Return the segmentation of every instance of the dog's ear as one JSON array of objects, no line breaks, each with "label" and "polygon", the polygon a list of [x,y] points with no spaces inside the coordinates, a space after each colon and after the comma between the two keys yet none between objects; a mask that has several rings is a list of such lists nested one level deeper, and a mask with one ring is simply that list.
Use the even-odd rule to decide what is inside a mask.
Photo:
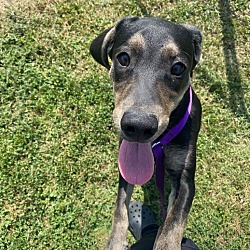
[{"label": "dog's ear", "polygon": [[105,30],[97,37],[93,40],[90,46],[90,52],[94,59],[99,63],[105,67],[109,69],[110,69],[110,66],[108,60],[108,54],[110,53],[115,35],[116,31],[116,27],[112,27]]},{"label": "dog's ear", "polygon": [[115,37],[117,33],[122,26],[125,26],[132,22],[137,20],[139,18],[135,17],[126,17],[121,20],[113,27],[109,28],[105,30],[97,37],[93,40],[90,46],[90,52],[94,59],[99,63],[105,67],[109,69],[110,69],[110,66],[108,60],[108,55],[109,57],[114,43]]},{"label": "dog's ear", "polygon": [[194,54],[193,69],[196,66],[200,59],[201,54],[202,40],[202,34],[200,30],[196,27],[192,25],[184,24],[183,26],[189,30],[192,34],[193,38],[193,42]]}]

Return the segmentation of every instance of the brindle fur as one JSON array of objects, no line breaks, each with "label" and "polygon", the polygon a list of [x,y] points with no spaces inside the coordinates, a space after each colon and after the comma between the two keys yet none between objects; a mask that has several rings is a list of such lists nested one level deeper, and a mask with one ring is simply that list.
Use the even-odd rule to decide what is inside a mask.
[{"label": "brindle fur", "polygon": [[[177,123],[183,116],[186,110],[189,99],[188,89],[191,83],[193,70],[200,58],[202,36],[200,31],[192,25],[181,25],[172,23],[159,18],[128,18],[123,19],[114,26],[101,33],[91,44],[90,51],[95,60],[110,70],[110,77],[114,84],[115,106],[113,116],[115,125],[123,139],[145,143],[152,142]],[[191,207],[195,191],[194,177],[196,165],[196,145],[201,119],[201,103],[193,91],[193,101],[191,114],[183,130],[168,145],[164,147],[166,172],[172,188],[169,200],[167,217],[159,230],[154,246],[154,250],[174,250],[181,249],[181,242],[187,217]],[[126,246],[128,222],[128,216],[127,211],[134,186],[126,182],[120,174],[118,194],[114,215],[111,237],[107,245],[106,250],[123,250]],[[130,121],[125,119],[128,113],[134,115],[139,129],[150,126],[149,117],[154,117],[153,122],[157,121],[157,129],[148,137],[141,137],[137,134],[130,137],[122,127],[123,120]],[[184,63],[186,69],[180,76],[172,75],[171,70],[172,66],[178,62]],[[124,52],[130,56],[130,64],[125,67],[120,65],[116,56]],[[108,57],[113,61],[110,68]]]}]

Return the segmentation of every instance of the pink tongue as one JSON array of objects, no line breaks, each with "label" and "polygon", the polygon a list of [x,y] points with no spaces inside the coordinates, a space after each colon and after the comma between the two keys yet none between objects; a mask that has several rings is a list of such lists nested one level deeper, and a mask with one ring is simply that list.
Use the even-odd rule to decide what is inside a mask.
[{"label": "pink tongue", "polygon": [[120,146],[118,160],[120,172],[122,176],[128,183],[132,184],[141,185],[149,181],[153,175],[154,169],[154,159],[150,143],[142,143],[130,142],[123,140]]}]

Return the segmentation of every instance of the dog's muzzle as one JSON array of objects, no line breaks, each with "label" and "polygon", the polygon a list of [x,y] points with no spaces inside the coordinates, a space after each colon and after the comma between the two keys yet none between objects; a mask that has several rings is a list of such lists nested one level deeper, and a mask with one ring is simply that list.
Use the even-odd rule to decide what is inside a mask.
[{"label": "dog's muzzle", "polygon": [[158,122],[157,117],[153,114],[148,114],[144,112],[140,111],[132,110],[130,111],[126,111],[123,115],[121,121],[121,125],[122,137],[128,141],[134,142],[138,142],[142,143],[147,142],[154,136],[158,129]]}]

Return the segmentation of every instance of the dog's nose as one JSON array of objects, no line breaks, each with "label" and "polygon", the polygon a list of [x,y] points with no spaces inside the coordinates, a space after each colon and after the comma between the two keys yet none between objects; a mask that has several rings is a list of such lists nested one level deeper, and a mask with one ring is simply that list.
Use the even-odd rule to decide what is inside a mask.
[{"label": "dog's nose", "polygon": [[129,111],[125,112],[121,120],[121,127],[124,139],[125,139],[129,141],[143,142],[147,141],[157,132],[158,128],[158,121],[156,116],[152,114],[148,114],[140,111]]}]

